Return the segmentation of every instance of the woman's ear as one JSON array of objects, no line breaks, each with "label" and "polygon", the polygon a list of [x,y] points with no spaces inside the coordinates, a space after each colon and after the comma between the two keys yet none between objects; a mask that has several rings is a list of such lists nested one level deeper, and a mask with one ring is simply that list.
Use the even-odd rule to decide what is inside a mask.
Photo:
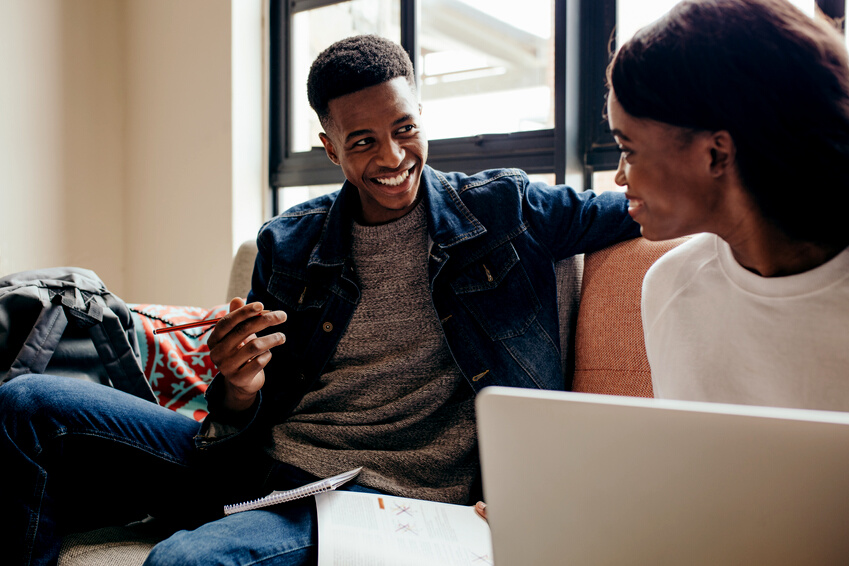
[{"label": "woman's ear", "polygon": [[710,144],[711,159],[710,166],[711,174],[715,177],[719,177],[726,173],[734,164],[736,157],[736,147],[732,138],[729,132],[724,130],[711,133]]}]

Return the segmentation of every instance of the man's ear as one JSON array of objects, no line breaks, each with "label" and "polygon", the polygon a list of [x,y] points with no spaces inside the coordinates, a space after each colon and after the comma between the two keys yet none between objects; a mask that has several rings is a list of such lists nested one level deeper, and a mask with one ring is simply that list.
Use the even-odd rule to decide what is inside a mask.
[{"label": "man's ear", "polygon": [[726,173],[734,164],[736,159],[736,146],[729,132],[725,130],[721,130],[711,134],[710,143],[711,143],[710,150],[711,154],[710,171],[714,177],[719,177]]},{"label": "man's ear", "polygon": [[335,149],[331,140],[326,134],[322,132],[319,136],[328,157],[335,165],[341,165]]}]

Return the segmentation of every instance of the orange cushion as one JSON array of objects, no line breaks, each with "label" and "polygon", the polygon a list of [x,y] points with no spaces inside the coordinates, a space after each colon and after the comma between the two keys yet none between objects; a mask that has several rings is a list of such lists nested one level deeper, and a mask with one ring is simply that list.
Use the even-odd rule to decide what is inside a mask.
[{"label": "orange cushion", "polygon": [[649,364],[646,356],[641,318],[641,288],[644,275],[652,264],[662,255],[688,239],[684,238],[655,242],[640,238],[620,243],[585,256],[584,270],[575,341],[575,368],[573,384],[573,391],[645,397],[653,397]]}]

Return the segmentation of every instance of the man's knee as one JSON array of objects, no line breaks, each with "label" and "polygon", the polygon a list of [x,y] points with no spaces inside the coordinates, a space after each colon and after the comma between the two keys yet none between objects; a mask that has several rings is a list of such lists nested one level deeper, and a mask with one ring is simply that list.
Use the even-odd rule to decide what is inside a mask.
[{"label": "man's knee", "polygon": [[144,566],[189,566],[219,563],[214,559],[209,562],[209,557],[205,554],[204,549],[190,543],[186,539],[186,531],[180,531],[160,542],[153,548],[144,562]]},{"label": "man's knee", "polygon": [[0,386],[0,415],[6,416],[15,415],[29,415],[37,408],[45,403],[45,396],[49,396],[48,377],[39,375],[23,375],[15,378]]},{"label": "man's knee", "polygon": [[[287,537],[277,530],[258,527],[256,545],[236,534],[229,537],[222,532],[216,530],[205,532],[203,528],[193,531],[181,530],[155,545],[146,559],[143,566],[206,566],[212,564],[223,566],[241,566],[259,563],[281,566],[314,566],[317,561],[317,550],[314,540],[309,537]],[[273,544],[268,544],[269,539],[273,540]]]}]

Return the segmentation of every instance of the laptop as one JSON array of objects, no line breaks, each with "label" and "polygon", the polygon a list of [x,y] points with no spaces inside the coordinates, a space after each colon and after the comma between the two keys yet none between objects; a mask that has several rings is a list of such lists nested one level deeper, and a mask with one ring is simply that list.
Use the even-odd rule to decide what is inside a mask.
[{"label": "laptop", "polygon": [[573,565],[750,565],[849,564],[849,413],[760,407],[492,387],[478,394],[476,405],[484,494],[492,534],[494,566]]}]

